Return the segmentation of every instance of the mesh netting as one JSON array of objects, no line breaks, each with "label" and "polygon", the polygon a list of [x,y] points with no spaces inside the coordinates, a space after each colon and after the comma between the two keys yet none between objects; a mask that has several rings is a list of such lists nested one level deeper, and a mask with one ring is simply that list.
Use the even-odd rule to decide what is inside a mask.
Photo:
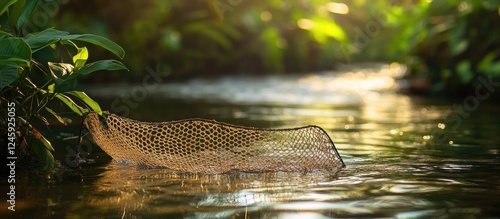
[{"label": "mesh netting", "polygon": [[308,172],[318,170],[336,170],[345,166],[332,141],[323,129],[313,125],[296,128],[284,129],[267,129],[238,126],[204,119],[191,119],[169,122],[140,122],[112,114],[104,113],[104,118],[96,113],[89,113],[84,122],[91,134],[94,141],[109,155],[118,162],[133,165],[144,165],[150,167],[162,167],[183,172],[217,174],[235,170],[250,172],[259,172],[278,171],[295,172],[299,171]]}]

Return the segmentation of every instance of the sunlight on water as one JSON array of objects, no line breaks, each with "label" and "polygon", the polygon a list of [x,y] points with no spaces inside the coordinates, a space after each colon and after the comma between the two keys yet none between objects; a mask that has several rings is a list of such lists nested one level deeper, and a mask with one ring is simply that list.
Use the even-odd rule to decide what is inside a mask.
[{"label": "sunlight on water", "polygon": [[[393,92],[398,86],[395,80],[396,77],[401,77],[406,70],[405,66],[394,64],[390,65],[378,64],[373,64],[365,68],[346,65],[335,72],[324,72],[316,74],[296,75],[272,75],[263,77],[243,76],[229,76],[217,79],[195,79],[187,82],[171,83],[165,84],[158,88],[150,91],[151,94],[167,98],[194,99],[216,102],[226,102],[241,105],[267,104],[287,106],[299,105],[322,106],[359,104],[365,101],[376,100],[380,98],[380,91]],[[130,92],[133,88],[126,86],[110,89],[103,87],[90,89],[89,93],[98,96],[123,96]]]},{"label": "sunlight on water", "polygon": [[221,101],[238,104],[246,104],[250,105],[261,104],[286,105],[310,105],[314,106],[358,104],[365,100],[375,99],[381,96],[374,91],[392,91],[397,85],[393,76],[400,75],[404,68],[400,66],[395,67],[390,65],[380,65],[377,73],[370,72],[365,69],[349,68],[345,66],[347,72],[340,75],[336,72],[326,72],[318,74],[271,76],[261,78],[245,77],[229,77],[211,80],[203,79],[193,80],[187,83],[175,83],[165,86],[157,91],[168,97],[198,99],[202,99],[210,101]]},{"label": "sunlight on water", "polygon": [[[406,69],[401,65],[368,64],[353,66],[342,66],[338,72],[326,72],[302,75],[276,75],[260,77],[231,76],[215,79],[195,79],[187,82],[167,83],[149,92],[156,99],[178,99],[183,104],[174,106],[165,102],[164,107],[180,107],[178,111],[187,110],[192,112],[191,116],[217,119],[244,125],[279,128],[315,124],[325,128],[334,141],[348,167],[338,173],[320,173],[298,174],[285,173],[267,174],[248,174],[238,173],[216,176],[193,176],[166,174],[157,170],[139,171],[143,176],[132,177],[133,169],[124,169],[125,183],[123,176],[112,176],[123,171],[112,167],[96,184],[109,186],[98,188],[117,194],[106,203],[94,202],[94,206],[111,205],[125,206],[131,212],[149,215],[160,215],[165,212],[182,214],[186,218],[268,218],[389,217],[401,218],[446,217],[484,215],[495,212],[497,201],[481,198],[485,195],[499,194],[499,175],[490,173],[500,170],[498,162],[498,137],[495,133],[496,125],[487,115],[479,113],[465,121],[459,129],[454,129],[446,124],[445,117],[453,115],[452,104],[399,94],[396,90]],[[130,87],[124,87],[117,89],[92,89],[92,96],[126,95]],[[145,120],[156,120],[161,111],[138,107],[136,111],[139,116],[141,110],[156,112],[155,117],[141,116]],[[446,133],[449,139],[442,142],[436,142],[438,132]],[[486,127],[480,132],[474,131],[477,119]],[[174,114],[164,118],[178,119]],[[155,192],[137,193],[149,190]],[[159,105],[152,99],[152,104]]]},{"label": "sunlight on water", "polygon": [[[398,81],[404,74],[406,67],[396,64],[366,64],[353,66],[342,66],[337,72],[324,72],[301,75],[276,75],[256,77],[244,76],[229,76],[213,79],[194,79],[189,81],[166,83],[147,91],[147,98],[135,99],[137,86],[113,86],[87,89],[90,96],[99,100],[101,107],[120,114],[120,108],[113,107],[113,103],[126,108],[122,98],[129,98],[135,106],[128,106],[129,117],[145,121],[166,121],[194,117],[212,119],[242,125],[269,128],[293,127],[314,124],[323,127],[332,138],[347,167],[336,173],[315,172],[311,173],[243,173],[235,172],[219,175],[199,175],[175,173],[162,169],[138,169],[100,161],[63,176],[63,180],[79,179],[60,189],[54,181],[47,182],[50,186],[35,189],[48,194],[50,201],[28,196],[25,200],[33,200],[40,209],[51,209],[49,215],[91,217],[105,214],[115,218],[167,217],[178,218],[354,218],[478,218],[499,216],[500,197],[500,136],[498,131],[500,104],[484,102],[457,126],[446,121],[446,117],[455,115],[453,101],[428,99],[397,93]],[[92,152],[90,157],[107,157],[100,152]],[[71,213],[66,214],[52,209],[71,209]],[[60,193],[51,191],[52,187],[59,188]]]}]

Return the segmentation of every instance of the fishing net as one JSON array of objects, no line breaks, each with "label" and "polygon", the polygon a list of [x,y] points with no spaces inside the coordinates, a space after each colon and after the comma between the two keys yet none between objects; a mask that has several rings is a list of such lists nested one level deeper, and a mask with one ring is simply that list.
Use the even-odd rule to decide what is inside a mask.
[{"label": "fishing net", "polygon": [[216,174],[228,172],[234,170],[249,172],[265,172],[274,171],[297,172],[309,172],[317,170],[337,170],[345,166],[328,134],[320,127],[312,125],[297,128],[277,129],[265,129],[239,126],[203,119],[190,119],[168,122],[145,122],[137,121],[107,113],[100,117],[96,112],[91,112],[86,116],[84,123],[91,134],[93,140],[109,155],[119,163],[134,165],[144,165],[148,167],[161,167],[182,172]]}]

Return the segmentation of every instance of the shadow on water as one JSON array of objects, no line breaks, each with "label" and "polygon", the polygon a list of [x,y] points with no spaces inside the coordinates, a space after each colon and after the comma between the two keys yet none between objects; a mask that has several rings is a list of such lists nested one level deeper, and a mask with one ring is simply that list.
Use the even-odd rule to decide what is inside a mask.
[{"label": "shadow on water", "polygon": [[[315,124],[324,128],[334,141],[347,166],[336,173],[315,172],[311,173],[231,173],[219,175],[200,175],[173,173],[163,169],[142,169],[120,166],[110,161],[109,157],[96,148],[90,155],[96,162],[63,174],[61,182],[51,174],[20,176],[18,207],[28,215],[39,217],[95,217],[106,215],[112,218],[145,218],[167,216],[175,218],[329,218],[333,217],[454,218],[500,217],[500,193],[500,138],[498,129],[500,104],[485,100],[458,123],[446,118],[461,118],[454,106],[463,102],[413,97],[396,93],[397,82],[394,78],[401,76],[402,66],[373,64],[356,66],[345,66],[338,72],[326,72],[302,75],[285,75],[258,77],[233,76],[215,79],[201,79],[159,85],[149,89],[142,88],[144,96],[140,95],[141,85],[129,86],[87,87],[89,95],[97,99],[102,107],[120,115],[127,108],[128,117],[144,121],[165,121],[196,117],[211,119],[242,125],[269,128],[291,127]],[[63,160],[65,155],[62,151],[58,157]]]}]

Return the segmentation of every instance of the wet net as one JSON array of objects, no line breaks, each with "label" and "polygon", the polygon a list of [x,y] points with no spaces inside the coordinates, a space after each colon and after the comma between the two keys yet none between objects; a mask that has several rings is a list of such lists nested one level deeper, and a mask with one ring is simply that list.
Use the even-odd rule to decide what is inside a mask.
[{"label": "wet net", "polygon": [[335,171],[345,166],[331,139],[322,128],[312,125],[297,128],[277,129],[265,129],[240,126],[202,119],[190,119],[168,122],[145,122],[137,121],[104,112],[102,117],[96,113],[92,112],[86,116],[84,123],[91,134],[93,140],[109,155],[116,161],[123,164],[167,168],[175,171],[196,173],[217,174],[228,172],[232,170],[251,172],[267,172],[274,171],[297,172],[308,172],[320,170]]}]

